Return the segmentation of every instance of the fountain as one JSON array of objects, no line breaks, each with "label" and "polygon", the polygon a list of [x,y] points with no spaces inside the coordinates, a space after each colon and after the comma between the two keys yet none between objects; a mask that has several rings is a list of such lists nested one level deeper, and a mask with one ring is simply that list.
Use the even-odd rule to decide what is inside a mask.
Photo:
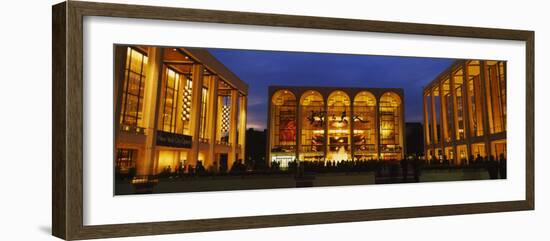
[{"label": "fountain", "polygon": [[338,162],[349,159],[348,154],[343,146],[338,148],[338,151],[332,153],[331,156],[330,160],[332,160]]}]

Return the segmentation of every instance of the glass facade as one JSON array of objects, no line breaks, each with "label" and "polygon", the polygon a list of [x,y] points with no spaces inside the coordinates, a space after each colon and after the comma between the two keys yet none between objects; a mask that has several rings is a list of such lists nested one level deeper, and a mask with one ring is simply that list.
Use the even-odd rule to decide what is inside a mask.
[{"label": "glass facade", "polygon": [[349,96],[344,91],[335,91],[328,96],[327,110],[327,116],[328,132],[327,159],[336,161],[351,160],[351,124],[350,120],[351,110],[351,105]]},{"label": "glass facade", "polygon": [[272,118],[269,127],[272,132],[270,143],[270,150],[272,154],[272,162],[275,161],[281,163],[283,167],[290,161],[295,160],[296,154],[296,147],[297,141],[296,137],[297,133],[297,106],[295,94],[288,90],[279,90],[272,95],[271,102],[271,114]]},{"label": "glass facade", "polygon": [[467,61],[467,69],[468,73],[467,78],[467,88],[468,102],[470,117],[469,119],[470,123],[470,136],[481,136],[484,134],[483,121],[484,114],[483,107],[483,98],[484,94],[482,91],[482,82],[480,74],[480,61]]},{"label": "glass facade", "polygon": [[453,106],[452,108],[453,100],[451,95],[450,86],[450,80],[448,75],[442,83],[441,88],[441,103],[444,108],[442,114],[442,127],[443,139],[445,142],[449,142],[452,140],[453,120]]},{"label": "glass facade", "polygon": [[353,140],[354,160],[370,160],[378,158],[377,138],[378,134],[376,126],[377,103],[376,98],[371,92],[366,91],[362,91],[355,96],[353,104],[353,118],[352,116]]},{"label": "glass facade", "polygon": [[208,94],[208,87],[206,86],[202,88],[201,108],[200,125],[200,134],[201,142],[203,142],[208,143],[209,141],[207,135],[207,134],[206,120],[208,108],[207,110]]},{"label": "glass facade", "polygon": [[145,53],[136,48],[128,47],[127,49],[124,73],[124,78],[122,86],[121,101],[121,108],[120,123],[125,131],[130,129],[128,128],[143,127],[143,114],[145,81],[148,58]]},{"label": "glass facade", "polygon": [[465,102],[464,93],[463,78],[464,78],[463,74],[464,72],[462,68],[453,71],[452,79],[451,79],[454,90],[454,98],[452,104],[456,110],[456,117],[454,118],[455,130],[455,136],[456,140],[465,140],[465,115],[464,117],[465,112],[464,107],[465,107],[464,100]]},{"label": "glass facade", "polygon": [[380,107],[379,116],[380,126],[380,158],[386,160],[399,160],[403,158],[403,139],[402,135],[403,123],[403,118],[401,108],[402,103],[400,96],[392,92],[385,92],[380,99]]},{"label": "glass facade", "polygon": [[300,160],[321,160],[325,159],[325,143],[326,135],[325,137],[326,125],[326,116],[325,103],[322,95],[318,91],[310,90],[303,94],[300,100],[300,110],[301,121],[300,129],[301,133],[300,140],[301,145],[299,151],[300,151],[299,156]]},{"label": "glass facade", "polygon": [[[234,117],[234,121],[241,122],[246,120],[246,106],[238,107],[238,103],[222,102],[227,93],[237,93],[240,99],[246,100],[248,86],[234,75],[207,52],[200,49],[168,48],[149,46],[115,46],[116,61],[115,66],[120,74],[116,79],[117,101],[116,112],[120,114],[116,118],[119,131],[115,135],[116,154],[114,164],[117,173],[122,173],[135,168],[136,180],[143,180],[167,172],[176,172],[179,168],[191,171],[199,164],[216,171],[223,158],[224,166],[231,166],[237,159],[244,159],[244,137],[241,145],[236,145],[237,140],[228,140],[237,136],[230,137],[228,133],[238,133],[237,128],[246,128],[246,123],[234,123],[230,125],[230,115],[223,119],[221,111],[208,111],[222,109],[233,110],[242,109],[238,119]],[[218,137],[225,138],[225,143],[235,143],[233,146],[210,140]],[[216,131],[219,127],[226,127],[224,137]],[[190,56],[199,56],[202,60]],[[196,91],[197,85],[200,91]]]},{"label": "glass facade", "polygon": [[183,123],[183,119],[178,116],[177,114],[180,108],[184,108],[180,102],[182,102],[181,97],[181,85],[185,80],[183,74],[180,73],[169,67],[165,67],[165,73],[161,93],[160,110],[158,123],[159,127],[158,129],[165,132],[176,133],[181,133]]},{"label": "glass facade", "polygon": [[432,116],[433,120],[433,124],[434,130],[433,131],[434,143],[440,143],[442,139],[441,124],[441,98],[439,85],[433,89],[432,94],[432,103],[433,114]]},{"label": "glass facade", "polygon": [[[506,61],[461,60],[457,62],[430,83],[424,90],[424,119],[425,133],[442,133],[442,135],[425,136],[425,148],[426,158],[433,161],[448,161],[452,163],[461,165],[483,160],[497,160],[506,156]],[[439,136],[445,138],[443,142],[432,141]],[[438,102],[434,95],[442,97]],[[440,123],[439,128],[431,123]]]},{"label": "glass facade", "polygon": [[308,161],[337,163],[343,161],[357,160],[362,161],[383,159],[388,160],[397,160],[404,157],[404,121],[401,89],[366,89],[352,88],[342,89],[327,87],[300,87],[270,86],[270,90],[269,133],[268,143],[270,150],[266,159],[281,165],[296,160],[300,162]]},{"label": "glass facade", "polygon": [[506,127],[506,82],[504,72],[504,63],[497,61],[486,61],[485,64],[486,87],[486,91],[487,103],[491,103],[488,105],[488,111],[489,127],[491,134],[495,133],[499,133],[505,131]]},{"label": "glass facade", "polygon": [[117,149],[117,154],[116,156],[115,167],[118,173],[129,174],[135,167],[136,162],[137,158],[137,150],[133,149],[129,149],[119,148],[121,149]]}]

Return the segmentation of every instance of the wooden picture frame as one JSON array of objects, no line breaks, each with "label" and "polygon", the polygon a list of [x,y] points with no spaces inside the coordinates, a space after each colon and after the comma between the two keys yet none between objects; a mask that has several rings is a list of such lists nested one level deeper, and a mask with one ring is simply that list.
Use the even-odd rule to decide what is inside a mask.
[{"label": "wooden picture frame", "polygon": [[[534,32],[530,31],[407,23],[269,14],[191,9],[87,2],[68,1],[53,6],[52,23],[53,27],[52,54],[53,107],[52,120],[53,136],[52,143],[52,232],[54,236],[68,240],[179,233],[254,228],[377,220],[514,211],[534,210]],[[526,63],[526,117],[525,200],[482,203],[391,208],[309,213],[175,221],[144,223],[101,225],[88,226],[83,224],[83,49],[83,16],[98,16],[217,23],[355,31],[441,36],[487,39],[524,41],[526,45],[525,57]]]}]

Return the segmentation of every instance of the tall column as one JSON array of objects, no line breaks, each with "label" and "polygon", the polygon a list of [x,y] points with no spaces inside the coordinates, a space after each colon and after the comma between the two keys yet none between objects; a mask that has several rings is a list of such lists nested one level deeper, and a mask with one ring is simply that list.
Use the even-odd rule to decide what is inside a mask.
[{"label": "tall column", "polygon": [[445,158],[449,158],[446,154],[446,150],[445,150],[447,139],[447,133],[448,133],[447,129],[446,104],[446,100],[444,94],[444,79],[439,79],[439,87],[440,109],[440,125],[441,135],[440,144],[442,151],[442,152],[445,157]]},{"label": "tall column", "polygon": [[[482,107],[483,113],[482,117],[483,121],[483,126],[484,132],[483,132],[485,147],[486,156],[489,157],[491,154],[491,149],[489,135],[490,137],[490,132],[489,115],[493,113],[489,113],[491,109],[490,106],[492,104],[487,101],[490,97],[490,96],[485,97],[487,98],[481,98],[482,100]],[[486,62],[484,61],[479,61],[480,63],[480,71],[481,89],[481,93],[489,94],[490,95],[486,90],[487,90],[486,79],[487,77],[485,73],[485,68]]]},{"label": "tall column", "polygon": [[438,156],[435,149],[436,145],[438,142],[438,138],[437,119],[435,104],[435,100],[434,89],[432,86],[431,93],[431,102],[432,122],[432,137],[433,157],[434,155],[437,159],[438,157]]},{"label": "tall column", "polygon": [[149,47],[148,52],[148,62],[146,72],[143,117],[143,125],[146,138],[142,161],[137,163],[136,166],[137,175],[140,176],[155,175],[156,151],[155,145],[156,143],[156,131],[158,111],[157,104],[159,102],[161,75],[163,49],[156,47]]},{"label": "tall column", "polygon": [[429,135],[430,131],[428,123],[428,109],[426,105],[427,105],[427,95],[424,91],[423,94],[423,109],[424,129],[424,156],[427,157],[428,155],[428,149],[430,144],[430,140]]},{"label": "tall column", "polygon": [[451,138],[453,142],[452,146],[454,155],[453,159],[456,164],[458,161],[457,145],[458,135],[458,113],[456,96],[455,89],[455,85],[454,74],[455,73],[451,72],[450,77],[450,83],[449,81],[450,86],[451,100],[452,113]]},{"label": "tall column", "polygon": [[201,103],[202,97],[203,79],[203,75],[204,67],[199,64],[194,64],[192,67],[192,89],[190,117],[190,123],[189,125],[192,136],[192,144],[191,149],[188,155],[188,160],[189,164],[193,165],[197,164],[200,141],[200,118],[202,105]]},{"label": "tall column", "polygon": [[463,99],[462,105],[463,107],[464,117],[465,134],[464,134],[467,152],[467,156],[468,164],[473,160],[470,160],[471,150],[471,138],[470,111],[469,103],[470,103],[469,99],[471,98],[468,93],[468,82],[469,74],[468,67],[466,62],[465,60],[462,64],[463,68],[463,85],[462,92],[463,90],[462,97],[463,95],[462,101]]},{"label": "tall column", "polygon": [[[184,130],[184,122],[181,117],[182,117],[184,106],[184,100],[183,102],[185,88],[187,80],[186,82],[186,76],[181,76],[178,86],[176,102],[176,113],[175,117],[176,119],[175,124],[176,122],[175,128],[175,132],[178,134],[183,134]],[[178,161],[180,160],[179,158]]]},{"label": "tall column", "polygon": [[[216,160],[215,148],[216,144],[216,136],[217,130],[216,125],[218,118],[218,99],[217,95],[218,89],[218,76],[210,76],[209,80],[209,85],[207,105],[207,126],[206,124],[207,137],[209,140],[208,154],[205,162],[205,166],[215,165],[214,167],[216,171],[219,165]],[[216,162],[216,164],[213,163]]]},{"label": "tall column", "polygon": [[232,89],[231,91],[230,110],[230,119],[229,138],[229,142],[231,145],[231,150],[229,154],[228,161],[228,168],[230,169],[235,161],[236,161],[237,155],[236,157],[238,145],[237,140],[237,121],[238,117],[237,112],[238,91],[236,89]]},{"label": "tall column", "polygon": [[247,101],[247,97],[248,96],[244,95],[239,97],[240,101],[239,102],[239,122],[238,129],[239,133],[238,138],[238,142],[240,145],[239,152],[239,156],[238,158],[243,160],[243,163],[247,161],[245,160],[246,154],[245,152],[246,148],[246,133]]}]

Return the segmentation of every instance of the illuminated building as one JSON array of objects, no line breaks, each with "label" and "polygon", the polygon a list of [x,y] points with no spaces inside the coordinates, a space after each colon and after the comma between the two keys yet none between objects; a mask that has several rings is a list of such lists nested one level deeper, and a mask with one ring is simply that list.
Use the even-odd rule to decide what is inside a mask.
[{"label": "illuminated building", "polygon": [[403,89],[353,88],[312,87],[278,86],[269,86],[268,121],[268,147],[267,160],[279,163],[283,166],[292,161],[340,161],[345,160],[402,159],[404,154],[404,118]]},{"label": "illuminated building", "polygon": [[128,46],[116,45],[115,50],[115,149],[115,166],[120,173],[136,170],[137,177],[143,178],[169,170],[173,171],[181,165],[195,167],[199,162],[208,170],[227,170],[235,160],[244,159],[245,147],[245,133],[247,97],[248,86],[204,49],[182,48],[168,48],[145,46]]},{"label": "illuminated building", "polygon": [[506,63],[502,61],[459,60],[451,66],[424,88],[423,95],[424,123],[424,138],[426,158],[430,160],[448,160],[453,164],[467,164],[478,156],[483,157],[492,156],[497,160],[501,154],[506,155]]}]

